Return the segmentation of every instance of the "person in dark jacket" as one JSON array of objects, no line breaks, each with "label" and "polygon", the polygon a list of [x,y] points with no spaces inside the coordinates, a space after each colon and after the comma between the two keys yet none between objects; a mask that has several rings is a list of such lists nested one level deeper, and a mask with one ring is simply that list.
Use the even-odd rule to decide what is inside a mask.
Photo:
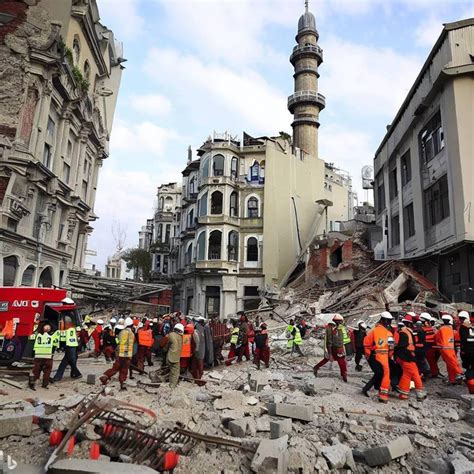
[{"label": "person in dark jacket", "polygon": [[260,327],[255,334],[255,346],[254,361],[256,365],[258,370],[260,370],[260,363],[262,360],[265,364],[265,368],[269,368],[270,354],[270,349],[269,345],[267,327],[265,323],[262,323]]},{"label": "person in dark jacket", "polygon": [[415,354],[416,362],[419,372],[422,377],[426,377],[430,374],[430,370],[429,365],[426,358],[426,355],[428,348],[426,341],[426,334],[423,328],[423,320],[418,320],[415,325],[413,331],[415,347]]},{"label": "person in dark jacket", "polygon": [[353,330],[353,340],[355,355],[356,370],[360,372],[363,369],[360,363],[364,355],[364,339],[367,334],[367,327],[366,323],[362,321],[358,321],[357,325],[357,329]]},{"label": "person in dark jacket", "polygon": [[467,311],[463,310],[458,313],[458,315],[460,322],[459,330],[460,344],[460,354],[462,365],[462,367],[466,370],[474,369],[474,328],[472,323],[473,317],[470,317]]}]

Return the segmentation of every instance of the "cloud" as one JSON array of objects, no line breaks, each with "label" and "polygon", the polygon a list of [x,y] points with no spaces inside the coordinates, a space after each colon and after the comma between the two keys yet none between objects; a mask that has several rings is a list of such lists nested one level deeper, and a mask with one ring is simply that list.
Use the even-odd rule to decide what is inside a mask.
[{"label": "cloud", "polygon": [[432,17],[427,17],[422,21],[414,31],[414,35],[416,43],[418,46],[431,48],[434,44],[441,33],[443,27],[442,23],[443,23],[440,19]]},{"label": "cloud", "polygon": [[100,0],[99,5],[99,11],[102,23],[113,30],[116,37],[120,40],[132,40],[140,35],[145,25],[145,20],[140,14],[140,0]]},{"label": "cloud", "polygon": [[144,114],[150,115],[161,116],[168,116],[172,109],[172,105],[170,100],[164,96],[159,94],[137,95],[131,95],[129,100],[131,107],[135,110]]}]

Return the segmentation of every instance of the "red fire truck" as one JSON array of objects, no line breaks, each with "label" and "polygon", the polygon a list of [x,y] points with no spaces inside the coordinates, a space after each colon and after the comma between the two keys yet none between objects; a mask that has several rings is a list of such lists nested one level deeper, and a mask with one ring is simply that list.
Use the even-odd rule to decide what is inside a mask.
[{"label": "red fire truck", "polygon": [[31,356],[32,344],[31,336],[40,322],[47,321],[51,324],[54,330],[64,328],[64,320],[66,316],[70,317],[76,326],[80,326],[82,321],[74,301],[67,296],[67,290],[63,289],[19,287],[0,287],[0,365],[10,364],[24,356]]}]

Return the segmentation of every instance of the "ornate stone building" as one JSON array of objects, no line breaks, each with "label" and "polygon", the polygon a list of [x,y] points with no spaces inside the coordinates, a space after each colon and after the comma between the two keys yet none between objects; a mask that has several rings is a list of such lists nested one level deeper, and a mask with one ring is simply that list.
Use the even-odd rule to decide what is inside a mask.
[{"label": "ornate stone building", "polygon": [[8,0],[1,3],[0,44],[0,285],[52,286],[65,284],[69,269],[83,269],[88,237],[95,219],[94,206],[99,169],[109,154],[108,145],[123,66],[122,45],[115,41],[113,33],[100,23],[96,0]]}]

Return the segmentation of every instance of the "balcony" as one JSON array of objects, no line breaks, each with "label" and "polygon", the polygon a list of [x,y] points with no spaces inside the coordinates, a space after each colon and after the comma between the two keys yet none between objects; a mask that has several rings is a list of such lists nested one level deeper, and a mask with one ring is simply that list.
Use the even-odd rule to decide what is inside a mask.
[{"label": "balcony", "polygon": [[220,214],[218,215],[208,215],[199,217],[198,220],[199,225],[211,224],[213,225],[226,224],[238,226],[239,224],[239,217],[233,217],[226,215]]},{"label": "balcony", "polygon": [[288,97],[288,108],[292,114],[294,109],[297,105],[306,104],[315,105],[321,110],[325,109],[326,101],[325,96],[319,93],[310,91],[300,91],[296,92]]},{"label": "balcony", "polygon": [[290,62],[294,65],[296,61],[300,59],[305,57],[316,58],[319,66],[323,61],[323,53],[322,48],[317,45],[298,45],[294,47],[294,48],[292,53],[290,57]]},{"label": "balcony", "polygon": [[161,254],[159,253],[168,254],[170,251],[170,243],[156,242],[151,246],[150,250],[152,253]]},{"label": "balcony", "polygon": [[185,208],[189,205],[192,204],[196,203],[197,199],[198,193],[189,193],[183,198],[183,202],[182,207]]},{"label": "balcony", "polygon": [[230,185],[234,187],[238,186],[238,181],[236,178],[228,176],[210,176],[212,177],[208,177],[202,178],[202,179],[200,183],[200,190],[203,186],[214,185]]},{"label": "balcony", "polygon": [[240,221],[241,230],[248,229],[259,229],[263,228],[263,218],[261,217],[248,217],[246,218],[241,218]]},{"label": "balcony", "polygon": [[220,260],[201,260],[196,262],[196,270],[211,270],[224,272],[229,273],[238,273],[238,262],[234,261]]}]

